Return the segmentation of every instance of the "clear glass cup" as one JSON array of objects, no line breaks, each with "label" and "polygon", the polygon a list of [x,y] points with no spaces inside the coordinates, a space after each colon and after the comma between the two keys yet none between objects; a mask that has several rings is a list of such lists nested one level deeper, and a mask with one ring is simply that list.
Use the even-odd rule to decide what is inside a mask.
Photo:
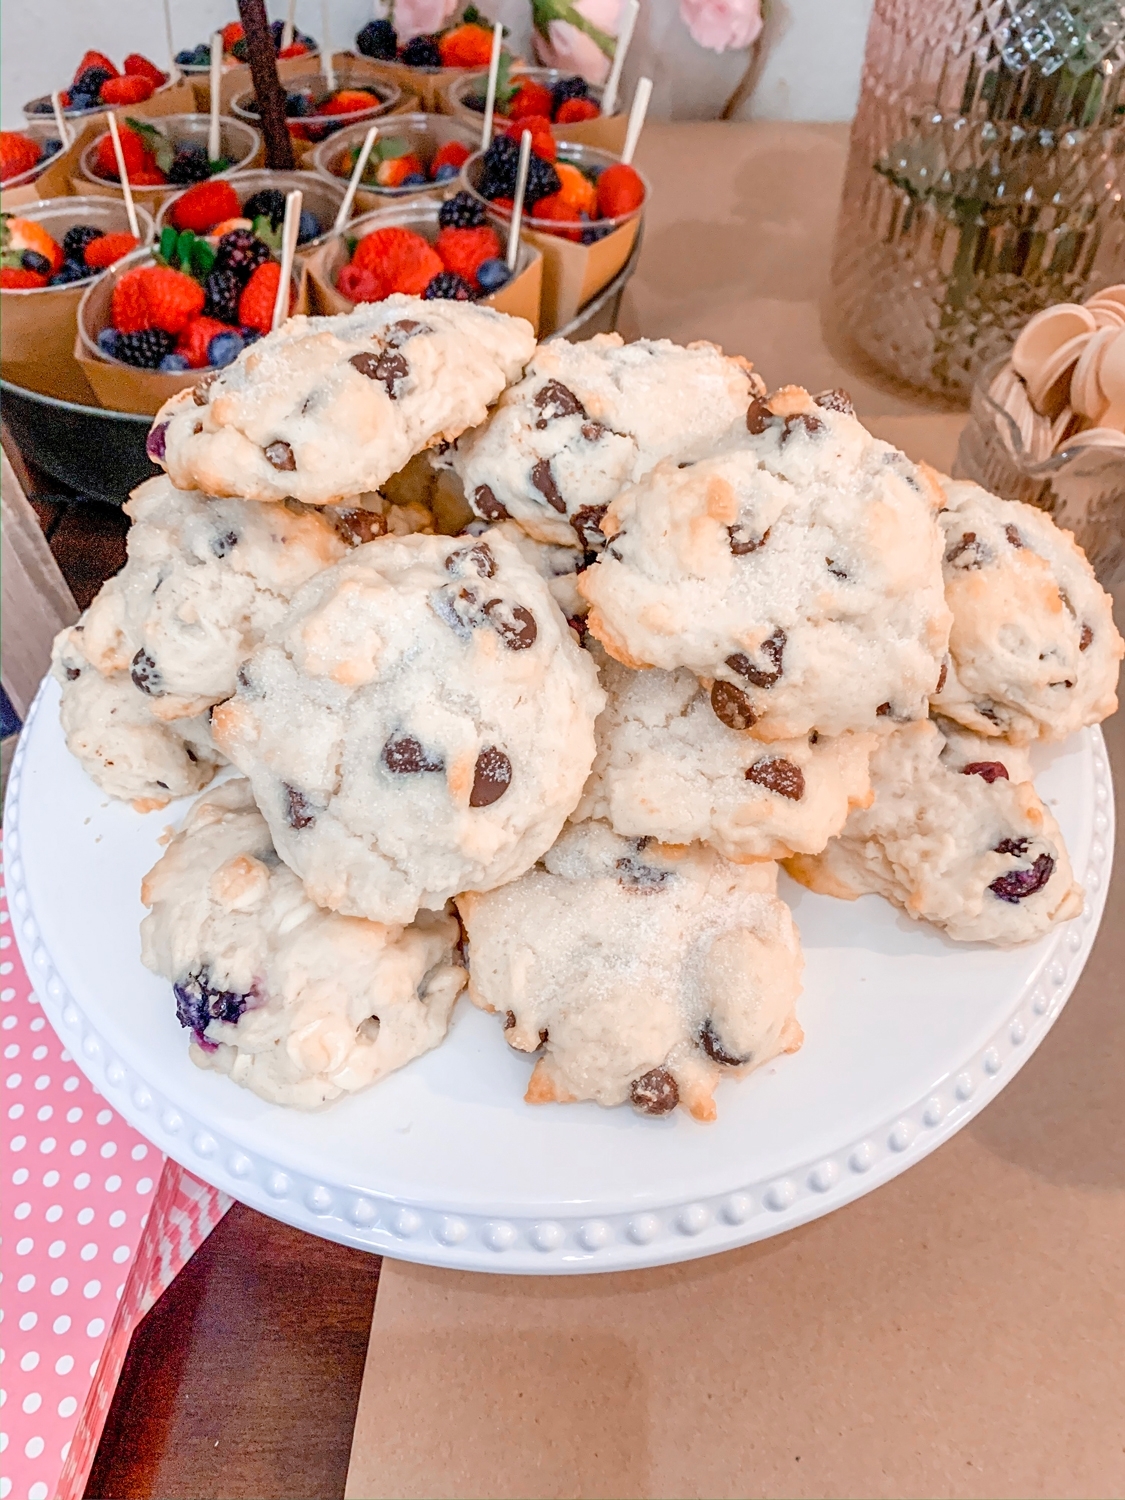
[{"label": "clear glass cup", "polygon": [[[648,180],[638,171],[646,195],[637,209],[618,216],[586,221],[580,220],[564,221],[536,218],[526,211],[521,222],[524,229],[565,238],[588,238],[592,241],[606,237],[616,229],[643,215],[650,191]],[[588,145],[562,141],[557,143],[557,161],[599,173],[620,160],[617,155]],[[483,153],[478,151],[466,161],[462,169],[461,184],[487,211],[506,221],[510,216],[510,210],[500,207],[481,195],[477,187],[483,166]]]},{"label": "clear glass cup", "polygon": [[[488,71],[476,71],[458,79],[450,85],[447,95],[451,114],[458,119],[475,126],[478,139],[483,119],[483,103],[487,86]],[[559,81],[577,75],[553,68],[516,66],[512,70],[511,77],[539,82],[549,89]],[[604,89],[598,85],[588,85],[588,96],[600,109]],[[497,110],[494,117],[494,131],[502,130],[511,122]],[[467,101],[475,99],[480,101],[479,108]]]},{"label": "clear glass cup", "polygon": [[18,133],[32,139],[43,149],[48,142],[52,141],[56,142],[56,149],[51,154],[42,156],[34,166],[5,180],[0,186],[0,191],[7,191],[33,183],[47,168],[63,148],[59,135],[57,126],[53,114],[45,119],[41,117],[20,127]]},{"label": "clear glass cup", "polygon": [[[456,140],[472,151],[479,145],[479,126],[476,133],[451,116],[413,112],[394,115],[380,130],[380,139],[406,141],[428,173],[434,157],[443,144]],[[353,165],[353,152],[362,145],[370,123],[348,126],[314,148],[308,158],[308,164],[319,179],[346,187]],[[450,180],[392,188],[379,185],[371,179],[375,165],[370,161],[356,198],[359,209],[365,211],[389,205],[404,198],[447,193],[457,186],[459,168]]]},{"label": "clear glass cup", "polygon": [[[220,115],[220,149],[223,157],[231,160],[231,166],[215,174],[216,178],[228,178],[252,165],[261,147],[261,137],[257,131],[244,122]],[[175,144],[208,141],[210,121],[208,115],[182,114],[147,118],[142,122],[159,130]],[[119,182],[99,176],[94,166],[103,137],[99,136],[88,145],[80,157],[78,177],[120,193]],[[133,199],[152,208],[173,194],[178,194],[182,185],[173,182],[149,186],[132,184]]]}]

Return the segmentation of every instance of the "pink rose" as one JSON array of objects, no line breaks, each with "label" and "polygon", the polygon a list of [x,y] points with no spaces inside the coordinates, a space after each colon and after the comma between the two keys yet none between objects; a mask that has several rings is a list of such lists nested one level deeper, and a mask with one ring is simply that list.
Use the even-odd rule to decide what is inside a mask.
[{"label": "pink rose", "polygon": [[535,25],[534,42],[537,56],[543,65],[557,68],[566,74],[578,74],[594,85],[604,83],[608,75],[623,0],[533,0]]},{"label": "pink rose", "polygon": [[698,46],[720,53],[724,51],[747,48],[756,41],[763,28],[761,0],[679,0],[680,16]]},{"label": "pink rose", "polygon": [[401,43],[405,42],[418,35],[437,33],[446,25],[457,9],[459,0],[395,0],[391,16]]}]

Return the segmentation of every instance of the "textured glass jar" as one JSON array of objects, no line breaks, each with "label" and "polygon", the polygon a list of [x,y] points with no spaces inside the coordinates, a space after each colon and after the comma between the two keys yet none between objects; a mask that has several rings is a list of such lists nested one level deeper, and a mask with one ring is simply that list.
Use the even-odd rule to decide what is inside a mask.
[{"label": "textured glass jar", "polygon": [[977,371],[1009,346],[1030,315],[1057,301],[1075,300],[1125,275],[1125,0],[876,0],[869,30],[860,102],[855,120],[834,253],[833,280],[839,316],[852,338],[878,365],[913,384],[952,397],[967,398]]}]

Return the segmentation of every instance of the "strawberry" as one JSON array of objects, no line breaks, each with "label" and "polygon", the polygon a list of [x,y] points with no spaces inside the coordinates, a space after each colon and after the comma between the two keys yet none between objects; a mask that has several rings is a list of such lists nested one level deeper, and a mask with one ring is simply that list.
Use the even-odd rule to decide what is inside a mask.
[{"label": "strawberry", "polygon": [[549,231],[558,237],[580,242],[584,227],[578,222],[576,212],[564,201],[561,192],[538,199],[531,209],[531,215],[535,221],[549,221],[561,227]]},{"label": "strawberry", "polygon": [[229,53],[236,42],[243,40],[245,35],[244,28],[240,22],[231,22],[222,28],[221,34],[224,51]]},{"label": "strawberry", "polygon": [[287,47],[283,48],[278,51],[278,59],[282,60],[293,57],[307,55],[309,48],[302,42],[295,41]]},{"label": "strawberry", "polygon": [[501,256],[501,242],[494,229],[485,225],[474,228],[442,228],[433,246],[446,269],[460,276],[477,290],[477,270],[484,261]]},{"label": "strawberry", "polygon": [[153,326],[144,284],[145,268],[138,267],[125,273],[117,282],[113,289],[111,301],[111,325],[123,333],[138,332]]},{"label": "strawberry", "polygon": [[491,200],[493,206],[496,210],[510,213],[514,207],[514,201],[511,197],[501,196]]},{"label": "strawberry", "polygon": [[370,232],[360,241],[353,256],[352,264],[382,276],[386,284],[385,296],[395,292],[419,296],[432,279],[444,269],[441,259],[430,244],[418,233],[394,226]]},{"label": "strawberry", "polygon": [[644,185],[639,175],[631,166],[618,162],[605,169],[599,177],[597,187],[597,201],[600,215],[605,218],[614,218],[634,212],[643,203],[645,194]]},{"label": "strawberry", "polygon": [[152,96],[155,91],[155,86],[151,79],[138,75],[126,75],[108,80],[102,86],[99,99],[103,104],[114,105],[129,105],[143,102]]},{"label": "strawberry", "polygon": [[597,190],[587,177],[573,165],[563,162],[556,164],[556,170],[561,186],[558,196],[571,212],[571,217],[576,218],[582,213],[592,218],[597,216]]},{"label": "strawberry", "polygon": [[468,23],[453,28],[438,39],[438,46],[443,67],[487,68],[491,60],[492,34],[490,30],[480,25]]},{"label": "strawberry", "polygon": [[441,146],[435,155],[431,164],[431,176],[435,177],[441,167],[450,165],[460,169],[471,153],[468,147],[460,141],[450,141]]},{"label": "strawberry", "polygon": [[203,287],[191,277],[181,272],[158,266],[144,266],[128,272],[119,280],[113,291],[111,307],[113,325],[123,332],[139,331],[144,328],[155,327],[174,335],[179,334],[189,321],[202,311],[205,299]]},{"label": "strawberry", "polygon": [[516,120],[532,116],[542,116],[549,120],[552,112],[553,102],[550,90],[540,83],[531,80],[527,80],[520,83],[510,101],[506,114],[507,119]]},{"label": "strawberry", "polygon": [[157,89],[168,81],[168,75],[141,54],[132,53],[125,57],[123,70],[126,75],[138,75],[150,79]]},{"label": "strawberry", "polygon": [[201,316],[193,318],[181,332],[177,342],[175,352],[184,356],[192,369],[206,368],[209,364],[208,348],[211,341],[216,335],[226,333],[238,334],[238,329],[215,319]]},{"label": "strawberry", "polygon": [[240,216],[241,206],[237,193],[228,180],[210,179],[192,186],[171,204],[167,217],[177,230],[189,229],[200,235],[207,234],[221,221]]},{"label": "strawberry", "polygon": [[[131,181],[135,180],[135,174],[150,165],[152,160],[140,135],[124,124],[119,131],[125,166]],[[119,181],[116,157],[111,136],[107,132],[100,138],[95,159],[95,172],[101,179]]]},{"label": "strawberry", "polygon": [[557,155],[557,146],[552,132],[549,118],[537,115],[524,117],[508,126],[505,134],[519,145],[524,131],[530,131],[532,135],[532,152],[544,160],[555,162]]},{"label": "strawberry", "polygon": [[[271,259],[256,267],[243,290],[239,301],[238,314],[240,324],[265,333],[270,332],[281,272],[279,263]],[[294,297],[292,286],[290,286],[289,311],[293,309]]]},{"label": "strawberry", "polygon": [[344,267],[339,274],[336,285],[341,295],[355,302],[373,302],[381,300],[388,294],[388,289],[382,276],[374,270],[360,268],[353,263]]},{"label": "strawberry", "polygon": [[24,218],[13,217],[6,219],[3,230],[2,243],[4,253],[30,251],[44,258],[50,265],[50,274],[54,274],[63,263],[64,255],[62,248],[40,223]]},{"label": "strawberry", "polygon": [[45,275],[12,267],[0,267],[0,289],[15,290],[24,290],[41,288],[47,285],[48,279]]},{"label": "strawberry", "polygon": [[324,115],[332,115],[351,114],[378,107],[380,103],[380,99],[369,91],[358,89],[350,90],[344,89],[339,91],[324,103],[317,107],[317,113]]},{"label": "strawberry", "polygon": [[401,186],[407,177],[413,175],[425,177],[424,165],[414,153],[409,152],[402,156],[381,161],[376,172],[376,181],[381,186],[395,188]]},{"label": "strawberry", "polygon": [[567,99],[559,108],[555,116],[555,124],[573,124],[599,117],[600,109],[594,101],[589,99]]},{"label": "strawberry", "polygon": [[84,256],[85,264],[93,269],[103,269],[111,265],[138,247],[140,241],[129,233],[114,233],[101,235],[87,245]]},{"label": "strawberry", "polygon": [[41,159],[42,153],[37,142],[17,131],[1,131],[0,136],[0,182],[6,182],[36,166]]},{"label": "strawberry", "polygon": [[135,187],[161,186],[167,184],[167,176],[151,162],[142,170],[130,175],[130,182]]},{"label": "strawberry", "polygon": [[111,61],[103,54],[97,51],[89,50],[83,56],[76,70],[72,81],[76,83],[83,73],[92,68],[102,69],[113,78],[119,77],[119,71]]}]

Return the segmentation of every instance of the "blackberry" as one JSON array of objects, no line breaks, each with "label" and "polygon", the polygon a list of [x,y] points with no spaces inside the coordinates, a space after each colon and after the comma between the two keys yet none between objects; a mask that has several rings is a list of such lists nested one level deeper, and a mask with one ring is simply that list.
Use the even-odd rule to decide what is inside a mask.
[{"label": "blackberry", "polygon": [[63,263],[59,270],[51,276],[48,284],[54,286],[65,285],[85,280],[96,273],[88,267],[81,261],[67,258]]},{"label": "blackberry", "polygon": [[552,98],[552,119],[564,103],[573,99],[585,99],[589,97],[589,87],[585,79],[579,76],[572,76],[557,80],[552,86],[551,90]]},{"label": "blackberry", "polygon": [[402,51],[401,60],[407,66],[438,69],[442,67],[441,55],[435,36],[420,35],[411,39]]},{"label": "blackberry", "polygon": [[178,146],[166,174],[169,182],[179,185],[189,185],[206,180],[212,175],[206,147],[199,143],[191,142]]},{"label": "blackberry", "polygon": [[498,136],[491,142],[484,155],[478,187],[480,194],[489,200],[499,197],[514,197],[518,168],[519,144],[506,136]]},{"label": "blackberry", "polygon": [[69,260],[83,262],[86,247],[96,239],[103,237],[103,232],[89,225],[80,225],[74,226],[66,232],[63,241],[64,256]]},{"label": "blackberry", "polygon": [[71,90],[72,97],[75,91],[83,95],[89,95],[96,102],[100,95],[101,88],[113,75],[105,69],[97,66],[93,66],[84,70],[75,80]]},{"label": "blackberry", "polygon": [[118,332],[113,351],[115,357],[125,363],[142,368],[156,369],[164,357],[174,349],[175,338],[162,330],[153,328],[137,332],[125,333]]},{"label": "blackberry", "polygon": [[442,204],[439,211],[439,223],[442,228],[473,228],[482,226],[488,221],[483,207],[469,192],[461,190]]},{"label": "blackberry", "polygon": [[394,61],[397,56],[397,34],[390,20],[378,19],[367,23],[356,36],[356,48],[362,54],[373,59]]},{"label": "blackberry", "polygon": [[237,324],[239,302],[243,287],[237,272],[229,269],[212,269],[204,283],[205,298],[204,315],[229,325]]},{"label": "blackberry", "polygon": [[316,107],[311,97],[308,93],[298,91],[286,94],[285,113],[287,117],[304,117],[316,113]]},{"label": "blackberry", "polygon": [[174,986],[177,1018],[183,1026],[201,1037],[211,1020],[236,1023],[247,1007],[247,996],[236,992],[220,990],[212,985],[209,969],[203,968]]},{"label": "blackberry", "polygon": [[423,291],[423,298],[429,300],[442,299],[464,301],[474,299],[474,289],[461,277],[452,271],[442,271],[434,276]]},{"label": "blackberry", "polygon": [[243,203],[241,216],[253,222],[260,217],[268,218],[272,229],[276,229],[284,220],[286,197],[281,191],[274,189],[264,189],[254,194]]},{"label": "blackberry", "polygon": [[69,93],[69,101],[66,107],[66,112],[70,113],[95,109],[99,103],[98,96],[73,89]]},{"label": "blackberry", "polygon": [[244,285],[256,268],[271,258],[270,249],[248,229],[233,229],[221,237],[218,243],[213,270],[232,270]]}]

